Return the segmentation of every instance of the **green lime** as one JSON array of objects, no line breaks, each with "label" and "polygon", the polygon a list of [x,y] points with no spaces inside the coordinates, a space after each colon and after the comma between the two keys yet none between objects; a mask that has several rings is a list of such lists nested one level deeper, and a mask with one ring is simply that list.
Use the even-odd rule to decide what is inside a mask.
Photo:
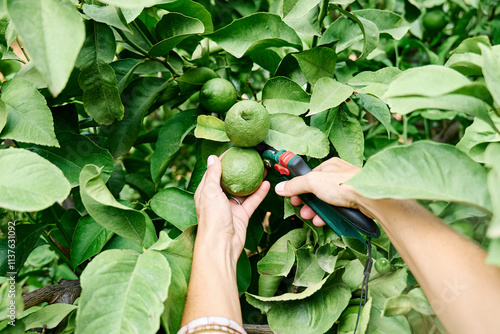
[{"label": "green lime", "polygon": [[202,106],[207,110],[211,112],[219,113],[226,112],[236,101],[237,96],[236,94],[236,90],[232,83],[227,80],[220,78],[217,78],[206,81],[203,85],[201,89],[199,99]]},{"label": "green lime", "polygon": [[391,267],[391,265],[389,261],[385,258],[380,258],[376,260],[375,264],[375,268],[378,273],[382,275],[386,274],[390,271]]},{"label": "green lime", "polygon": [[441,30],[445,27],[447,23],[445,14],[440,10],[433,10],[431,11],[426,13],[423,17],[423,25],[430,31],[437,31]]},{"label": "green lime", "polygon": [[243,147],[251,147],[257,145],[265,139],[270,127],[270,116],[265,107],[259,103],[249,100],[245,100],[237,103],[232,106],[227,113],[225,120],[225,130],[228,137],[235,145]]},{"label": "green lime", "polygon": [[255,149],[247,148],[233,147],[227,151],[221,160],[222,170],[221,184],[223,189],[230,194],[237,196],[246,196],[256,191],[264,179],[264,164],[259,154]]}]

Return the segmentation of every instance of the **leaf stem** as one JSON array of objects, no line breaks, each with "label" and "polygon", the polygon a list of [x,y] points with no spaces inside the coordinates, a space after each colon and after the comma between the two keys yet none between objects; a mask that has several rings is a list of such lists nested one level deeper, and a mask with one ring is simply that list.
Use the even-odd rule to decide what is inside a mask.
[{"label": "leaf stem", "polygon": [[[16,40],[25,57],[28,62],[30,61],[30,58],[25,50],[24,46],[22,44],[19,39],[19,37],[16,37]],[[24,61],[23,62],[24,64]]]},{"label": "leaf stem", "polygon": [[153,44],[149,39],[144,33],[141,28],[140,28],[136,22],[137,21],[133,21],[132,24],[139,32],[144,39],[145,40],[147,41],[150,46],[153,46]]},{"label": "leaf stem", "polygon": [[[322,24],[327,14],[328,10],[329,0],[323,0],[318,18],[318,22],[320,29],[321,31],[322,29]],[[313,39],[311,48],[313,48],[317,46],[318,40],[318,36],[316,35],[312,37],[314,38]]]}]

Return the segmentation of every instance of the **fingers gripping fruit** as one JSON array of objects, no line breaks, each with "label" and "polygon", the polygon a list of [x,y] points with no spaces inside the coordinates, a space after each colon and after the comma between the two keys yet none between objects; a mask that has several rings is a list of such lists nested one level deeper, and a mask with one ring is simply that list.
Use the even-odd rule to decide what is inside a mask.
[{"label": "fingers gripping fruit", "polygon": [[264,178],[264,167],[262,159],[256,150],[248,148],[233,147],[227,151],[225,155],[221,158],[222,170],[221,185],[224,190],[229,193],[236,196],[247,196],[258,189]]},{"label": "fingers gripping fruit", "polygon": [[225,131],[230,140],[236,145],[242,147],[251,147],[256,145],[263,141],[269,131],[270,125],[270,116],[265,107],[259,103],[249,100],[245,100],[237,103],[232,106],[227,113],[225,120]]}]

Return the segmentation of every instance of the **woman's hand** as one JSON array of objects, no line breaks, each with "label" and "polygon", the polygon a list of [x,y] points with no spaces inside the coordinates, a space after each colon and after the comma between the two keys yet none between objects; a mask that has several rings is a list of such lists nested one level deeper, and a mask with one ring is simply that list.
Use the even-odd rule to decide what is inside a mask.
[{"label": "woman's hand", "polygon": [[231,254],[235,264],[243,249],[249,219],[255,210],[265,197],[269,191],[270,185],[268,181],[264,181],[258,189],[251,195],[247,197],[238,197],[229,200],[220,185],[222,169],[220,159],[216,156],[212,155],[208,159],[207,163],[208,167],[206,172],[195,193],[194,197],[198,220],[198,235],[204,238],[213,240],[213,243],[223,243],[230,247]]},{"label": "woman's hand", "polygon": [[[336,206],[347,207],[358,209],[369,217],[373,218],[373,214],[367,208],[363,203],[366,199],[358,193],[349,185],[343,184],[358,172],[360,168],[338,158],[332,158],[318,166],[311,172],[303,176],[296,177],[289,181],[282,182],[276,185],[275,190],[278,195],[290,197],[292,205],[297,206],[303,202],[297,195],[308,193],[312,193],[325,202]],[[314,224],[318,226],[326,225],[325,223],[309,206],[304,205],[300,212],[301,216],[306,219],[312,219]]]}]

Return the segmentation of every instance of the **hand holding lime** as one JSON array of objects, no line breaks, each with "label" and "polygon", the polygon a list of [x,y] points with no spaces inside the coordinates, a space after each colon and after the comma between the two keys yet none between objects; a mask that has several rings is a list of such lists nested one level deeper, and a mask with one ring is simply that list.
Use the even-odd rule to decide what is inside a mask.
[{"label": "hand holding lime", "polygon": [[248,148],[233,147],[227,151],[221,159],[222,167],[221,187],[230,194],[237,196],[246,196],[251,194],[258,189],[264,178],[264,167],[262,159],[256,150]]}]

